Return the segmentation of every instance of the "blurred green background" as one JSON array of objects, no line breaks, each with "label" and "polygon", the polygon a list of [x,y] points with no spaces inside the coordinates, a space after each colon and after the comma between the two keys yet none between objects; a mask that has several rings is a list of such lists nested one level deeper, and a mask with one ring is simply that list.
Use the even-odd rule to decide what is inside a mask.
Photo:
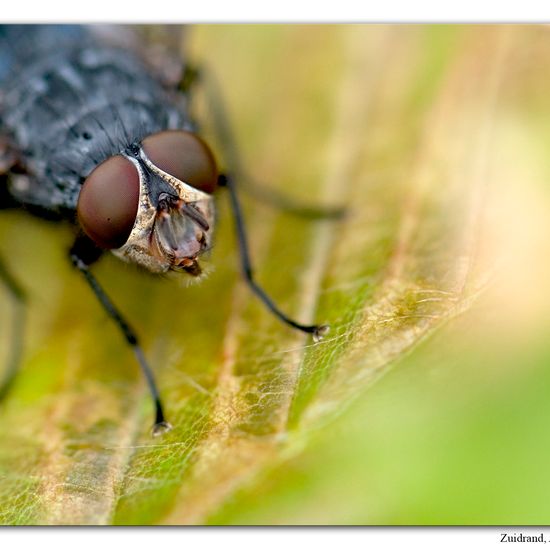
[{"label": "blurred green background", "polygon": [[[199,285],[187,286],[174,278],[154,279],[108,256],[95,269],[96,274],[142,336],[145,350],[155,369],[174,429],[161,440],[150,439],[151,405],[133,358],[65,257],[72,232],[13,212],[0,216],[0,250],[30,293],[28,342],[21,377],[0,410],[0,521],[5,524],[547,524],[550,518],[547,425],[550,414],[550,296],[549,287],[550,141],[550,29],[545,26],[415,25],[198,25],[186,34],[184,54],[216,75],[249,178],[315,204],[348,205],[348,216],[340,222],[302,220],[244,197],[258,278],[287,312],[303,320],[330,321],[331,335],[318,345],[274,321],[241,283],[229,211],[222,196],[216,247],[209,262],[211,274]],[[192,105],[224,168],[227,153],[213,130],[211,108],[200,86]],[[6,330],[12,304],[0,293],[1,355],[7,355]],[[162,27],[149,34],[162,37]]]}]

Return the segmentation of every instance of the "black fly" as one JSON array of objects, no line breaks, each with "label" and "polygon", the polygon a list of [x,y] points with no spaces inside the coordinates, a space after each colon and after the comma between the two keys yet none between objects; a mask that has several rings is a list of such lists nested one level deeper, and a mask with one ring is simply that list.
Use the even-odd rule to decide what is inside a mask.
[{"label": "black fly", "polygon": [[[179,271],[193,277],[201,273],[200,256],[211,247],[214,221],[214,192],[222,186],[228,189],[235,222],[244,277],[253,291],[272,312],[285,323],[318,339],[328,331],[327,325],[303,325],[284,315],[255,281],[248,251],[245,227],[234,181],[229,174],[220,174],[212,150],[199,136],[187,110],[189,72],[182,71],[179,81],[167,81],[159,67],[155,66],[135,48],[120,48],[99,37],[93,29],[79,26],[43,26],[7,25],[0,28],[0,209],[21,208],[37,216],[69,221],[74,226],[75,242],[69,253],[72,263],[83,275],[108,314],[116,323],[134,352],[145,377],[155,405],[156,414],[153,435],[159,435],[169,429],[155,380],[134,332],[90,271],[90,266],[107,251],[156,273]],[[0,261],[0,279],[18,302],[24,301],[24,292]],[[15,375],[20,346],[15,342],[7,373],[0,388],[3,394]],[[21,313],[14,320],[14,339],[22,338],[23,318]],[[223,115],[218,117],[218,132],[228,134]]]}]

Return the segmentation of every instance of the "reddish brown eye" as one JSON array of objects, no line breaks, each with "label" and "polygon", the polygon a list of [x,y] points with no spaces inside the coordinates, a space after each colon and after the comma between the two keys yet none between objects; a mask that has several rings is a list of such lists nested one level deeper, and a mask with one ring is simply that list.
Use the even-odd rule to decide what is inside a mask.
[{"label": "reddish brown eye", "polygon": [[183,131],[165,131],[147,137],[142,144],[144,150],[151,161],[163,171],[196,188],[211,194],[217,187],[218,174],[215,160],[211,151],[207,144],[194,133]]},{"label": "reddish brown eye", "polygon": [[129,160],[121,156],[113,156],[95,168],[85,181],[80,192],[77,208],[78,219],[84,231],[98,246],[108,249],[117,248],[123,245],[128,238],[135,222],[138,206],[140,184],[138,171]]}]

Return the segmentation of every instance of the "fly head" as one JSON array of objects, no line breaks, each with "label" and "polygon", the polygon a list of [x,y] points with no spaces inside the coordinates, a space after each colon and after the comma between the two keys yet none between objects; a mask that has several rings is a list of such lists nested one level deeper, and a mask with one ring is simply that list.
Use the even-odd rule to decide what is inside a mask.
[{"label": "fly head", "polygon": [[216,163],[208,146],[195,134],[184,131],[164,131],[147,137],[141,142],[104,161],[87,178],[80,193],[77,210],[78,218],[83,230],[99,247],[112,250],[114,254],[127,261],[139,264],[153,272],[182,271],[193,276],[201,275],[199,256],[211,248],[214,219],[214,205],[211,193],[215,190],[218,178]]}]

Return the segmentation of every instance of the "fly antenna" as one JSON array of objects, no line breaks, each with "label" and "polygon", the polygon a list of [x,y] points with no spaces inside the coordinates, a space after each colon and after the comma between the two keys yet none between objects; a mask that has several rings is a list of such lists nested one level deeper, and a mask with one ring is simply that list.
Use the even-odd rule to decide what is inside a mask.
[{"label": "fly antenna", "polygon": [[192,203],[187,203],[183,201],[180,206],[180,210],[191,219],[205,231],[208,231],[210,227],[206,219],[205,218]]}]

